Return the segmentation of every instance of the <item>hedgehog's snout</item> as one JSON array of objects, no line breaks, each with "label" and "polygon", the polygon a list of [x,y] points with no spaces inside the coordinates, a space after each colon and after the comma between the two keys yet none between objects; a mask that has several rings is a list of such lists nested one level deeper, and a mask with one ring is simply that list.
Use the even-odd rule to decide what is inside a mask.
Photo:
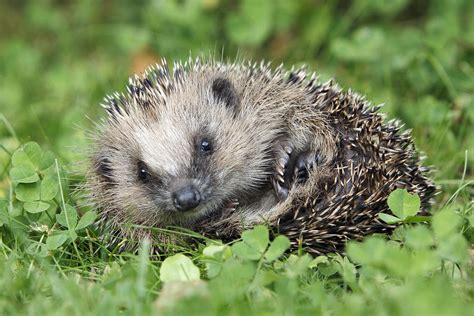
[{"label": "hedgehog's snout", "polygon": [[180,212],[185,212],[192,209],[196,207],[200,204],[201,200],[201,195],[197,188],[193,185],[187,185],[177,190],[172,193],[172,197],[173,203],[177,210],[182,211]]}]

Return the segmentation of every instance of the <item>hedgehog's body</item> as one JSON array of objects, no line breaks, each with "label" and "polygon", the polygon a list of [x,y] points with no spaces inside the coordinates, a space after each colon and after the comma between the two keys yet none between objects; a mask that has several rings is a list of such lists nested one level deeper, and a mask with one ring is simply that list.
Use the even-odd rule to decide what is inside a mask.
[{"label": "hedgehog's body", "polygon": [[280,68],[273,72],[265,64],[260,67],[197,61],[183,66],[176,64],[171,75],[166,65],[156,67],[142,77],[130,80],[129,94],[109,97],[106,105],[110,115],[99,136],[88,183],[104,221],[123,237],[149,235],[150,229],[129,228],[126,224],[163,228],[167,226],[181,226],[226,239],[236,238],[242,229],[262,222],[269,223],[296,243],[301,243],[314,253],[340,250],[345,241],[374,232],[383,232],[390,228],[378,221],[377,213],[387,212],[386,197],[396,188],[402,187],[419,194],[426,208],[434,190],[432,184],[424,176],[408,134],[399,134],[395,124],[383,124],[381,116],[367,106],[363,99],[349,92],[342,92],[331,83],[320,84],[313,78],[306,78],[302,70],[286,73]]}]

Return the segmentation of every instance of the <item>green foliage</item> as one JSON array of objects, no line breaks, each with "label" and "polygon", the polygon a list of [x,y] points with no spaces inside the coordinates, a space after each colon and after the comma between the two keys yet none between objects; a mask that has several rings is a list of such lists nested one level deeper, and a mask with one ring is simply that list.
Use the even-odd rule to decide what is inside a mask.
[{"label": "green foliage", "polygon": [[68,184],[64,175],[64,170],[60,168],[56,158],[52,152],[42,150],[37,143],[29,142],[20,147],[12,154],[11,161],[10,178],[12,182],[10,189],[10,198],[2,206],[0,210],[3,214],[4,240],[21,238],[21,242],[17,244],[30,252],[38,251],[42,256],[46,256],[45,249],[52,251],[60,247],[68,241],[73,243],[78,237],[77,232],[93,224],[97,216],[95,211],[88,211],[79,220],[77,209],[68,203],[75,203],[71,197],[65,199],[63,187],[67,188]]},{"label": "green foliage", "polygon": [[388,214],[382,213],[378,214],[379,218],[388,224],[407,223],[421,222],[429,220],[429,217],[425,216],[417,216],[416,214],[419,212],[421,203],[419,196],[415,194],[408,193],[406,189],[395,189],[389,196],[387,202],[390,209],[395,216]]},{"label": "green foliage", "polygon": [[160,280],[164,283],[168,282],[185,281],[191,281],[200,279],[200,273],[199,268],[194,265],[191,259],[182,254],[176,254],[165,259],[162,264],[160,270]]},{"label": "green foliage", "polygon": [[416,194],[412,194],[408,193],[406,189],[397,189],[389,195],[387,203],[393,213],[401,219],[406,219],[409,217],[416,215],[419,210],[421,204],[420,199]]},{"label": "green foliage", "polygon": [[[474,135],[474,2],[469,0],[395,1],[356,0],[348,1],[195,0],[98,2],[90,0],[71,2],[29,0],[0,2],[0,65],[0,314],[73,315],[93,314],[108,315],[195,314],[218,315],[226,314],[441,315],[470,315],[474,309],[474,278],[472,251],[474,240],[473,185]],[[144,66],[165,57],[172,59],[188,58],[190,51],[194,56],[202,53],[233,60],[237,58],[268,59],[277,64],[307,63],[325,80],[333,76],[344,87],[359,91],[376,104],[384,102],[388,118],[398,117],[411,129],[416,144],[428,157],[424,164],[436,167],[432,175],[440,186],[431,217],[418,216],[420,198],[403,190],[395,190],[387,201],[392,214],[380,214],[380,220],[400,225],[392,236],[373,236],[363,241],[348,243],[346,255],[310,256],[301,249],[290,251],[287,237],[272,235],[264,225],[245,232],[233,245],[209,240],[206,245],[180,248],[177,254],[165,258],[150,255],[150,243],[143,241],[138,254],[117,252],[93,227],[98,214],[89,208],[81,195],[84,169],[76,163],[85,159],[88,146],[88,131],[103,113],[98,105],[106,93],[124,89],[128,74],[142,71]]]}]

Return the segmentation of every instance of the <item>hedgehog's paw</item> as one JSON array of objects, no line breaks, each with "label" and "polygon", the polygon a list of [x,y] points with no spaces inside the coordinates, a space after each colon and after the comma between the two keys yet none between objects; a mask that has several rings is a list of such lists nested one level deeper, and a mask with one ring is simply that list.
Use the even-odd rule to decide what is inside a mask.
[{"label": "hedgehog's paw", "polygon": [[272,180],[272,184],[274,188],[276,195],[279,201],[284,201],[288,196],[289,189],[287,185],[284,183],[280,181],[275,177],[274,177],[270,180]]},{"label": "hedgehog's paw", "polygon": [[290,162],[290,158],[294,148],[288,141],[281,141],[276,144],[274,152],[275,156],[275,170],[274,174],[271,179],[272,184],[276,194],[277,198],[281,201],[285,200],[288,196],[289,188],[290,188],[291,172],[288,167]]},{"label": "hedgehog's paw", "polygon": [[294,166],[293,179],[294,184],[303,184],[308,180],[310,172],[318,165],[322,162],[321,156],[319,152],[307,151],[300,154],[297,158]]}]

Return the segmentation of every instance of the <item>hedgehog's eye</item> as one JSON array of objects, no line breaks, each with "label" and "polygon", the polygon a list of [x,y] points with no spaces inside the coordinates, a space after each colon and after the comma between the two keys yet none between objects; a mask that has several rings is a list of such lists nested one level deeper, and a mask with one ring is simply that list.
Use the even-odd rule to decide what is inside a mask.
[{"label": "hedgehog's eye", "polygon": [[209,139],[207,138],[203,138],[200,143],[200,151],[204,153],[210,153],[210,152],[212,149],[212,147]]},{"label": "hedgehog's eye", "polygon": [[149,174],[148,168],[144,162],[140,161],[139,160],[137,167],[138,177],[141,181],[145,183],[149,181],[151,177],[150,172]]}]

